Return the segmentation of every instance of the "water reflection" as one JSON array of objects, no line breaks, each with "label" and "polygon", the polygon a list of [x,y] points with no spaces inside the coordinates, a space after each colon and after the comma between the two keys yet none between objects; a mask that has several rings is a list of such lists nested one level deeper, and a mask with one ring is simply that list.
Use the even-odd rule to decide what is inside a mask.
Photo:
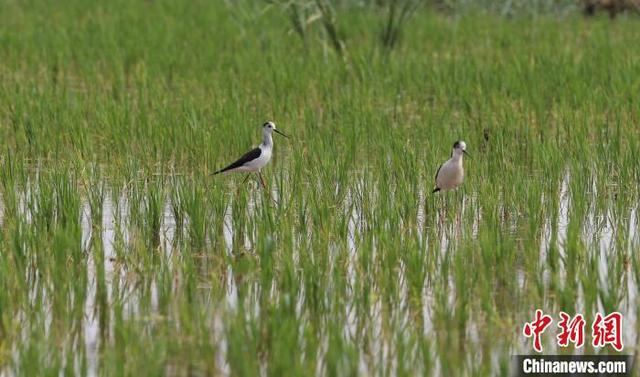
[{"label": "water reflection", "polygon": [[[367,375],[383,369],[397,374],[399,348],[407,349],[410,356],[420,352],[410,341],[417,320],[412,310],[407,263],[400,257],[393,271],[397,274],[397,297],[393,297],[391,309],[385,306],[386,288],[365,273],[379,274],[375,266],[372,271],[359,267],[361,247],[366,247],[374,266],[389,251],[380,249],[376,235],[370,233],[373,210],[368,209],[363,198],[377,203],[380,199],[376,190],[364,193],[372,185],[361,179],[347,191],[339,213],[347,224],[344,239],[339,234],[328,244],[329,276],[344,267],[346,287],[336,287],[333,278],[325,288],[325,298],[334,297],[336,291],[344,291],[342,334],[345,341],[356,345],[359,350],[357,372]],[[105,192],[100,208],[101,216],[97,225],[89,200],[84,198],[80,205],[81,248],[86,254],[86,297],[83,304],[82,344],[67,344],[65,351],[73,353],[74,372],[101,375],[100,349],[113,342],[115,329],[113,304],[117,301],[123,305],[124,319],[159,315],[163,289],[155,276],[146,276],[147,283],[136,282],[138,272],[129,271],[126,261],[134,241],[129,192],[110,189]],[[221,375],[231,375],[227,320],[234,315],[245,315],[250,318],[260,318],[262,289],[267,290],[269,299],[275,302],[282,298],[276,278],[263,282],[258,279],[250,280],[242,303],[238,288],[247,283],[234,270],[234,258],[240,258],[240,247],[257,259],[258,217],[267,205],[278,205],[281,196],[274,187],[272,194],[275,202],[264,200],[262,195],[248,195],[246,206],[233,206],[237,196],[228,195],[221,216],[221,227],[207,230],[221,238],[226,264],[220,272],[220,285],[201,284],[199,290],[210,315],[211,336],[215,343],[215,362]],[[436,327],[437,293],[433,290],[440,280],[446,283],[446,303],[453,311],[462,293],[453,274],[441,275],[446,261],[452,260],[466,238],[477,242],[482,230],[484,208],[474,191],[462,196],[462,205],[447,210],[458,210],[454,215],[430,212],[424,187],[419,187],[415,222],[399,219],[399,228],[412,228],[398,235],[401,245],[414,235],[427,263],[435,262],[428,269],[417,303],[423,337],[435,340],[439,335]],[[585,256],[594,252],[597,259],[597,276],[593,276],[605,290],[611,288],[611,263],[622,254],[631,255],[640,245],[638,230],[638,206],[621,215],[609,207],[602,216],[594,209],[587,213],[581,233]],[[571,176],[568,171],[559,183],[558,198],[539,197],[542,204],[557,200],[557,213],[552,213],[544,219],[538,240],[539,259],[545,290],[550,289],[554,272],[548,266],[552,250],[556,250],[562,262],[571,254],[566,250],[572,218]],[[158,238],[162,266],[174,274],[172,292],[181,291],[182,250],[191,222],[188,215],[177,222],[175,198],[163,200]],[[497,372],[503,353],[527,353],[531,346],[515,334],[512,340],[507,336],[504,341],[490,340],[487,347],[481,316],[471,315],[462,332],[469,349],[477,349],[471,364],[489,360]],[[622,281],[627,291],[618,307],[625,316],[625,344],[631,347],[638,342],[636,331],[638,294],[637,277],[628,266]],[[306,234],[295,234],[293,238],[292,259],[297,278],[303,280],[301,254],[308,246],[314,232],[313,222],[307,220]],[[24,276],[30,285],[29,300],[34,308],[37,299],[44,308],[53,305],[37,273],[27,268]],[[34,187],[29,183],[19,195],[19,211],[26,225],[31,224],[33,216],[38,210],[38,202],[34,200]],[[300,283],[295,298],[295,313],[301,332],[308,319],[305,284]],[[518,239],[523,219],[514,214],[504,225],[504,237]],[[325,331],[321,337],[316,374],[328,374],[324,361],[330,344]],[[519,291],[529,289],[531,275],[518,264],[514,283]],[[242,229],[234,229],[234,209],[246,211],[247,220]],[[436,373],[444,371],[435,345],[430,351]],[[584,291],[578,288],[575,309],[585,311]],[[566,262],[558,263],[559,281],[565,282],[568,275]],[[14,344],[11,349],[13,364],[20,365],[20,345]],[[362,308],[361,289],[369,290],[368,308]],[[51,313],[47,312],[43,327],[48,333],[52,320]],[[16,316],[25,324],[34,319],[22,312]],[[380,227],[391,232],[393,223],[387,218]],[[5,223],[4,200],[0,205],[0,225]],[[29,326],[24,326],[20,340],[27,342]],[[140,303],[148,287],[149,306]],[[616,242],[619,231],[625,235],[626,243]],[[269,368],[265,360],[260,362],[264,374]],[[402,335],[386,333],[394,328]],[[311,200],[304,197],[306,211]],[[105,299],[101,302],[101,288],[106,293]],[[556,329],[548,331],[551,338]],[[240,306],[246,312],[238,314]],[[82,347],[82,352],[75,352],[77,347]]]}]

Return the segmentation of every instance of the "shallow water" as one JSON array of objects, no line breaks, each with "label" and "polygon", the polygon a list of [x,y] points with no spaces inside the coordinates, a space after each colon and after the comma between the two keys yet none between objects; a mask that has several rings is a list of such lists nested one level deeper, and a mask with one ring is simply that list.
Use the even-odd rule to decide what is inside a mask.
[{"label": "shallow water", "polygon": [[[452,216],[444,209],[429,214],[425,187],[419,188],[415,220],[399,219],[400,227],[407,230],[397,237],[401,250],[414,236],[424,261],[431,264],[425,275],[417,304],[412,294],[407,269],[416,269],[401,257],[393,267],[393,289],[376,277],[387,275],[385,262],[368,264],[388,257],[378,242],[389,242],[370,232],[372,228],[392,230],[391,219],[374,218],[375,208],[364,202],[362,191],[371,186],[361,182],[348,190],[343,204],[334,210],[345,225],[346,235],[337,230],[326,244],[327,250],[313,250],[310,256],[304,246],[322,230],[309,224],[307,234],[292,233],[291,261],[299,284],[294,297],[276,281],[282,261],[273,260],[274,275],[268,280],[247,278],[251,271],[237,272],[238,260],[245,258],[260,264],[259,217],[266,204],[278,208],[276,189],[272,191],[273,201],[266,200],[260,191],[250,188],[245,209],[246,222],[238,230],[234,221],[235,195],[227,195],[219,227],[209,229],[204,244],[210,246],[217,236],[223,240],[224,254],[221,267],[213,267],[206,252],[193,259],[198,277],[196,303],[207,320],[203,322],[215,351],[216,374],[233,375],[229,360],[229,332],[237,328],[228,321],[238,315],[253,320],[260,318],[264,309],[264,291],[268,300],[280,303],[293,299],[294,317],[301,333],[311,324],[318,327],[317,354],[304,356],[317,359],[315,375],[328,375],[328,362],[330,322],[335,320],[341,327],[342,340],[358,349],[357,372],[366,375],[384,371],[392,375],[399,374],[398,352],[404,352],[406,361],[424,358],[414,339],[416,334],[432,341],[429,353],[434,362],[430,366],[412,365],[413,372],[443,374],[448,357],[442,353],[450,346],[440,345],[448,315],[455,316],[466,293],[453,264],[459,253],[477,252],[473,245],[485,230],[482,204],[474,192],[458,196],[463,202]],[[184,252],[188,252],[190,219],[186,216],[180,224],[176,220],[173,202],[168,198],[162,200],[156,250],[147,250],[156,257],[155,271],[165,270],[171,277],[171,291],[159,290],[156,272],[137,271],[128,266],[128,258],[140,258],[127,253],[139,252],[140,233],[132,219],[131,198],[128,191],[108,188],[101,203],[99,224],[95,223],[89,198],[80,198],[81,247],[86,257],[86,282],[80,339],[65,341],[62,346],[62,360],[72,360],[75,374],[101,375],[101,350],[112,346],[118,330],[114,305],[119,301],[122,319],[139,321],[141,332],[152,331],[159,323],[180,317],[181,307],[161,304],[162,300],[173,300],[172,295],[183,295],[187,288]],[[611,261],[618,253],[632,253],[640,247],[638,231],[638,205],[620,214],[608,209],[603,217],[591,209],[581,227],[581,241],[585,251],[581,258],[597,257],[596,279],[602,287],[622,292],[618,309],[624,316],[626,352],[633,353],[637,342],[638,281],[631,262],[625,268],[620,287],[610,287]],[[484,329],[486,318],[472,297],[468,299],[467,319],[457,341],[461,352],[474,351],[460,359],[471,370],[489,360],[493,372],[498,373],[501,361],[513,354],[531,353],[531,343],[519,334],[525,320],[530,320],[537,305],[556,318],[561,307],[531,301],[530,311],[504,310],[511,324],[493,339],[488,339]],[[545,292],[554,291],[554,278],[563,286],[569,273],[565,263],[559,263],[556,273],[548,265],[549,253],[556,249],[561,261],[571,256],[566,249],[572,213],[572,199],[569,190],[571,176],[567,173],[559,184],[557,215],[545,217],[537,248],[539,252],[538,263]],[[23,311],[16,315],[25,330],[11,347],[12,362],[4,368],[3,374],[18,374],[24,352],[19,343],[27,343],[29,336],[27,329],[40,326],[48,337],[52,324],[50,291],[43,286],[38,272],[29,267],[23,275],[31,288],[30,304],[44,316],[33,316]],[[318,263],[325,253],[328,260],[327,283],[321,296],[329,308],[332,298],[339,298],[342,309],[334,315],[315,317],[310,314],[304,263]],[[37,205],[29,202],[38,188],[28,185],[20,194],[19,214],[27,225],[32,224]],[[523,292],[532,284],[532,272],[519,265],[514,275],[513,290]],[[506,240],[518,242],[522,218],[513,217],[500,231]],[[553,341],[557,330],[554,325],[545,334],[545,352],[559,352]],[[565,310],[585,312],[584,289],[578,288],[574,307]],[[176,361],[164,365],[167,374],[183,374],[183,366]],[[270,366],[265,359],[259,359],[260,369],[265,376]],[[620,235],[625,239],[623,251],[614,240]],[[0,224],[6,223],[3,203],[0,207]],[[302,350],[309,339],[297,339]],[[367,197],[379,200],[379,194],[373,192]],[[498,302],[492,305],[509,306],[508,302]],[[467,248],[459,248],[466,237]],[[413,312],[416,304],[419,308],[418,316]],[[100,301],[103,288],[105,301]],[[101,246],[97,252],[95,241]]]}]

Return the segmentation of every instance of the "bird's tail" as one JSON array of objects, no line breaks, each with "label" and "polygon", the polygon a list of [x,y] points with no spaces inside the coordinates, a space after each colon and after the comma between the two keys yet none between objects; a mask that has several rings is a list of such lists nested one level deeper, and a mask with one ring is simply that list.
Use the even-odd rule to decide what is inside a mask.
[{"label": "bird's tail", "polygon": [[431,192],[434,193],[435,193],[441,190],[441,189],[437,187]]},{"label": "bird's tail", "polygon": [[214,172],[210,175],[216,175],[224,172],[225,171],[227,170],[225,169],[221,169],[219,170]]}]

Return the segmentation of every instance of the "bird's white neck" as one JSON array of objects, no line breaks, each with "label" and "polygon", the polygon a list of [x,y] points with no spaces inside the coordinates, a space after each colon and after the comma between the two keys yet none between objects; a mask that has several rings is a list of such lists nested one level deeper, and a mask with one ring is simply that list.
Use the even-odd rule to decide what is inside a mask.
[{"label": "bird's white neck", "polygon": [[273,144],[272,136],[270,132],[265,132],[267,131],[263,132],[263,139],[261,145],[262,148],[271,148]]},{"label": "bird's white neck", "polygon": [[456,163],[462,163],[463,155],[463,153],[461,152],[454,151],[452,154],[451,161],[455,162]]}]

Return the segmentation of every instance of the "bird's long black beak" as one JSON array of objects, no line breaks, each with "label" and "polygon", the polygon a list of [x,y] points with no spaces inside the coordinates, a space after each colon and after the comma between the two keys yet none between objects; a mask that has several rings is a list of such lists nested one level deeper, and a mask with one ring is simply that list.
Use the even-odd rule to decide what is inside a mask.
[{"label": "bird's long black beak", "polygon": [[468,154],[466,150],[463,150],[463,152],[468,158],[472,159],[470,155]]},{"label": "bird's long black beak", "polygon": [[278,130],[274,128],[273,131],[285,137],[285,138],[289,138],[290,137],[286,135]]}]

